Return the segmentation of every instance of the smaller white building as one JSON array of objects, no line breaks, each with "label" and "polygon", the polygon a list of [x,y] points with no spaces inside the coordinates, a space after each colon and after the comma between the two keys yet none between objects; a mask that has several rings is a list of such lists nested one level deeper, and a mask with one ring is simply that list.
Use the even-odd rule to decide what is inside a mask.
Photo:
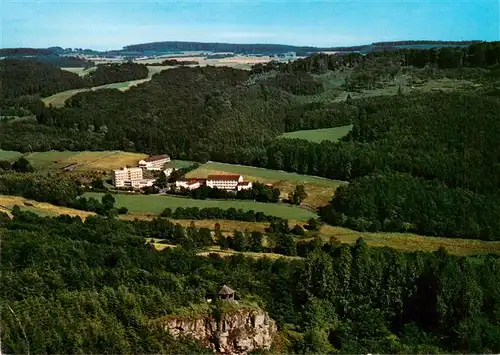
[{"label": "smaller white building", "polygon": [[141,180],[137,180],[131,181],[131,182],[130,186],[134,188],[138,189],[146,187],[150,187],[154,185],[155,179],[139,179]]},{"label": "smaller white building", "polygon": [[204,181],[201,179],[187,179],[185,180],[179,180],[175,182],[175,184],[177,188],[183,188],[189,190],[194,190],[202,186],[203,183],[204,185]]},{"label": "smaller white building", "polygon": [[175,168],[171,167],[166,167],[163,171],[163,172],[167,178],[173,173],[174,170],[175,172]]},{"label": "smaller white building", "polygon": [[167,154],[163,154],[165,155],[152,156],[139,161],[139,167],[143,169],[150,170],[162,170],[163,166],[167,163],[170,162],[170,158]]},{"label": "smaller white building", "polygon": [[237,189],[237,191],[248,190],[252,189],[252,182],[248,181],[241,181],[243,182],[238,182]]}]

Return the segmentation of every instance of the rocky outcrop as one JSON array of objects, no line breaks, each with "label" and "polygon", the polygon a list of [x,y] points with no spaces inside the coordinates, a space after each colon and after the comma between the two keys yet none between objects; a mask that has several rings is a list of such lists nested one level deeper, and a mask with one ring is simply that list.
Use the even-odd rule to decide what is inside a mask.
[{"label": "rocky outcrop", "polygon": [[197,340],[215,352],[229,354],[245,354],[257,349],[270,349],[273,336],[277,329],[275,321],[269,318],[268,314],[261,309],[249,308],[238,308],[221,314],[218,320],[212,315],[196,318],[190,318],[171,316],[163,319],[163,323],[164,329],[176,337],[182,336]]}]

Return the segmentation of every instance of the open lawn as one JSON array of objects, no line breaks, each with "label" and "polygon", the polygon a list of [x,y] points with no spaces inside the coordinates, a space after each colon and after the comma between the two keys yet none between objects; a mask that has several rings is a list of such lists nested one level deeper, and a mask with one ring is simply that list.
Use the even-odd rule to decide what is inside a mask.
[{"label": "open lawn", "polygon": [[280,136],[282,138],[292,138],[302,139],[318,143],[324,141],[337,141],[341,138],[348,134],[352,130],[352,125],[347,125],[338,127],[321,129],[311,130],[303,130],[285,133]]},{"label": "open lawn", "polygon": [[6,160],[10,161],[15,160],[21,156],[22,156],[22,153],[14,151],[8,151],[0,150],[0,160]]},{"label": "open lawn", "polygon": [[0,211],[6,212],[10,214],[10,210],[17,204],[21,209],[36,213],[43,216],[54,216],[61,215],[80,216],[81,218],[85,218],[92,215],[95,215],[95,213],[84,211],[82,211],[70,208],[52,205],[53,204],[39,202],[21,197],[15,196],[0,195]]},{"label": "open lawn", "polygon": [[337,187],[346,183],[345,182],[307,175],[304,175],[282,171],[273,170],[248,166],[209,162],[190,172],[185,176],[192,177],[206,178],[210,174],[225,174],[230,173],[243,175],[245,180],[254,181],[259,181],[265,183],[271,183],[280,189],[282,198],[287,198],[289,192],[293,191],[297,184],[304,184],[308,197],[303,203],[304,206],[308,206],[314,208],[325,205],[332,197]]},{"label": "open lawn", "polygon": [[[283,204],[265,203],[261,203],[252,201],[232,200],[198,200],[181,197],[161,195],[144,195],[122,194],[115,194],[116,204],[117,207],[127,207],[130,213],[159,215],[166,207],[173,209],[180,207],[196,207],[200,208],[211,207],[218,207],[224,209],[232,208],[246,210],[253,210],[257,212],[262,212],[268,215],[297,220],[306,220],[317,215],[312,212],[302,208]],[[103,193],[86,193],[85,196],[90,197],[94,197],[101,200]]]},{"label": "open lawn", "polygon": [[108,171],[120,168],[127,165],[137,165],[138,161],[147,156],[146,154],[117,151],[98,151],[94,152],[86,151],[80,152],[60,151],[51,151],[47,152],[36,152],[25,156],[36,169],[61,169],[75,163],[72,169],[77,171],[86,170],[93,170]]}]

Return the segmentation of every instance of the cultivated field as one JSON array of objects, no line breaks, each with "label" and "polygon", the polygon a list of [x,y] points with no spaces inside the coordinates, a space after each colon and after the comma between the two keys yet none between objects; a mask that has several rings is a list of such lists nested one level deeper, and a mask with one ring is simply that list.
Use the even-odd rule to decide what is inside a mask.
[{"label": "cultivated field", "polygon": [[16,196],[12,196],[0,195],[0,211],[10,214],[10,210],[17,204],[21,209],[36,213],[43,216],[54,216],[61,215],[80,216],[81,218],[85,218],[89,216],[95,215],[95,213],[73,209],[65,207],[57,206],[47,203],[38,202],[33,200],[26,199],[22,197]]},{"label": "cultivated field", "polygon": [[[252,201],[232,200],[198,200],[181,197],[161,195],[144,195],[122,194],[115,194],[116,204],[117,207],[127,207],[130,213],[158,215],[166,208],[175,209],[179,207],[196,207],[200,208],[211,207],[218,207],[224,209],[232,208],[246,210],[252,210],[279,217],[305,221],[310,218],[316,216],[316,214],[303,208],[283,204],[267,203],[261,203]],[[100,200],[104,194],[98,193],[86,193],[85,196],[90,197],[94,197]]]},{"label": "cultivated field", "polygon": [[25,156],[36,169],[60,169],[71,166],[71,170],[81,171],[84,170],[91,170],[108,171],[129,165],[133,166],[137,165],[138,161],[147,156],[146,154],[117,151],[100,151],[92,152],[88,151],[78,152],[62,151],[64,152],[54,151],[47,152],[36,152]]},{"label": "cultivated field", "polygon": [[302,139],[314,142],[319,143],[323,141],[337,141],[341,138],[348,134],[352,130],[352,125],[347,125],[338,127],[321,129],[311,130],[303,130],[285,133],[280,136],[282,138],[292,138]]},{"label": "cultivated field", "polygon": [[308,197],[303,203],[304,206],[308,206],[314,208],[325,205],[332,197],[337,187],[346,183],[338,180],[331,180],[319,177],[312,176],[254,167],[211,162],[209,162],[190,172],[185,176],[190,177],[196,177],[205,178],[210,174],[226,174],[230,173],[243,175],[245,180],[254,181],[259,181],[265,183],[270,183],[279,188],[282,194],[282,198],[287,198],[289,192],[293,191],[297,184],[304,184]]},{"label": "cultivated field", "polygon": [[199,64],[199,66],[226,66],[238,69],[250,70],[253,65],[260,63],[266,63],[275,58],[272,58],[268,56],[252,56],[238,55],[230,58],[208,59],[204,56],[197,54],[193,53],[192,55],[184,55],[162,56],[161,58],[153,59],[136,60],[135,62],[145,64],[160,63],[167,59],[175,59],[181,61],[197,61]]}]

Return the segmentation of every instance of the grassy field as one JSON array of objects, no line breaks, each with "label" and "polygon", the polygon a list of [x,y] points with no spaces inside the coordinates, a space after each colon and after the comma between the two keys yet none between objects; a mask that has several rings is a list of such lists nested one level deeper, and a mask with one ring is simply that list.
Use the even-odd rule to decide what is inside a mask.
[{"label": "grassy field", "polygon": [[22,156],[22,153],[14,151],[8,151],[0,150],[0,160],[6,160],[10,161],[15,160],[21,156]]},{"label": "grassy field", "polygon": [[[381,233],[359,232],[340,227],[323,225],[319,234],[326,242],[333,237],[341,243],[353,244],[361,237],[372,247],[388,247],[403,251],[424,251],[431,252],[436,251],[439,247],[443,247],[450,253],[458,255],[473,255],[490,253],[500,255],[500,242],[489,242],[477,240],[423,236],[409,233]],[[117,205],[128,207],[132,214],[119,216],[127,220],[142,219],[149,220],[166,206],[171,208],[192,206],[205,207],[195,204],[198,202],[210,204],[215,202],[184,199],[167,196],[144,196],[114,195],[117,200]],[[30,211],[43,216],[55,216],[65,214],[73,216],[79,216],[83,219],[94,214],[92,213],[35,201],[16,196],[0,195],[0,211],[10,214],[10,210],[16,205],[20,206],[22,210]],[[194,220],[196,227],[214,229],[216,223],[220,224],[221,230],[226,233],[231,233],[235,230],[242,231],[248,230],[264,232],[269,223],[261,222],[252,222],[221,220]],[[294,214],[308,211],[291,207],[294,213],[288,213],[287,206],[278,205],[276,210],[287,214],[282,216],[288,218],[290,227],[296,224],[304,225],[304,219],[295,220]],[[216,249],[203,251],[201,255],[215,252],[222,256],[232,255],[238,252],[230,251],[221,251]],[[243,253],[248,256],[269,257],[280,257],[276,254]],[[171,220],[185,227],[190,225],[191,219]],[[156,239],[154,245],[159,249],[165,248],[167,245],[159,243]],[[89,193],[85,195],[100,198],[102,194]],[[231,207],[240,208],[245,207],[228,205],[218,207],[227,208]],[[257,205],[273,207],[273,204],[265,204],[253,203]],[[233,201],[217,201],[230,203]],[[262,211],[267,214],[272,211]],[[258,208],[251,207],[258,212]],[[306,236],[303,240],[310,238]]]},{"label": "grassy field", "polygon": [[[252,201],[232,200],[198,200],[172,196],[158,195],[140,195],[119,194],[114,195],[117,207],[127,207],[130,213],[146,214],[157,215],[167,208],[175,209],[179,207],[196,207],[200,208],[211,207],[218,207],[224,209],[232,208],[246,210],[252,210],[270,215],[291,219],[304,221],[315,216],[315,213],[302,208],[283,204],[261,203]],[[86,193],[85,196],[90,197],[94,197],[100,200],[103,194],[99,193]]]},{"label": "grassy field", "polygon": [[36,152],[25,156],[36,169],[59,169],[75,163],[74,170],[78,171],[85,170],[92,170],[107,171],[120,168],[127,165],[137,165],[138,161],[147,156],[146,154],[117,151],[100,151],[94,152],[86,151],[80,152],[60,151],[51,151],[47,152]]},{"label": "grassy field", "polygon": [[303,203],[304,206],[308,206],[314,208],[325,205],[332,197],[337,187],[346,183],[345,182],[318,177],[268,169],[238,165],[225,164],[223,163],[209,162],[190,172],[185,176],[190,177],[196,177],[205,178],[210,174],[224,174],[231,173],[243,175],[245,180],[254,181],[258,181],[266,183],[271,183],[280,189],[282,198],[287,198],[289,192],[293,191],[297,184],[304,184],[308,197]]},{"label": "grassy field", "polygon": [[197,162],[185,160],[177,160],[173,159],[175,160],[171,160],[169,164],[174,166],[174,167],[178,169],[188,167],[196,163]]},{"label": "grassy field", "polygon": [[359,232],[340,227],[328,226],[323,226],[321,230],[321,234],[327,241],[330,237],[334,237],[342,243],[354,243],[360,237],[364,238],[368,245],[378,247],[389,247],[403,251],[414,251],[418,250],[431,252],[435,251],[441,247],[445,247],[448,252],[459,255],[467,255],[492,253],[500,255],[500,242],[488,242],[479,240],[423,236],[409,233],[381,233]]},{"label": "grassy field", "polygon": [[330,187],[337,187],[344,182],[340,181],[327,179],[324,178],[313,176],[268,169],[241,165],[229,164],[213,162],[209,162],[203,165],[187,174],[188,177],[205,177],[209,174],[216,173],[231,173],[244,175],[245,180],[257,180],[267,182],[274,182],[283,180],[295,182],[308,182]]},{"label": "grassy field", "polygon": [[[150,80],[154,74],[158,73],[166,69],[173,68],[166,66],[148,66],[149,73],[147,78],[143,79],[134,80],[125,82],[113,83],[108,84],[91,88],[79,89],[70,90],[54,94],[54,95],[41,99],[47,105],[51,104],[56,107],[63,107],[67,99],[78,93],[91,90],[108,89],[117,89],[121,91],[126,91],[132,87],[140,84]],[[64,70],[74,72],[81,76],[87,75],[91,71],[96,69],[94,68],[90,68],[84,71],[83,68],[61,68]]]},{"label": "grassy field", "polygon": [[285,133],[279,137],[284,138],[295,138],[302,139],[318,143],[326,140],[329,141],[337,141],[341,138],[348,134],[352,128],[352,125],[347,125],[338,127],[321,129],[311,130],[303,130]]},{"label": "grassy field", "polygon": [[77,74],[82,77],[85,76],[94,71],[98,68],[97,67],[93,67],[85,69],[86,68],[80,67],[64,67],[60,69],[67,71]]},{"label": "grassy field", "polygon": [[[410,252],[415,251],[422,251],[433,252],[444,246],[449,253],[459,255],[472,255],[493,253],[494,254],[500,255],[500,242],[488,242],[479,240],[423,236],[409,233],[380,233],[360,232],[340,227],[323,225],[319,234],[326,242],[333,236],[338,242],[349,244],[353,244],[361,237],[366,241],[368,245],[375,247],[389,247],[397,250]],[[193,220],[197,228],[207,228],[214,229],[215,223],[219,223],[222,231],[231,233],[235,230],[242,231],[248,230],[265,232],[265,228],[268,227],[269,223],[256,223],[239,221],[221,220]],[[191,223],[191,220],[174,220],[172,221],[186,227]],[[292,227],[296,224],[304,225],[304,221],[289,220],[289,226]]]},{"label": "grassy field", "polygon": [[16,204],[23,210],[27,210],[38,214],[44,216],[54,216],[66,214],[72,216],[79,216],[83,218],[90,216],[95,214],[91,212],[83,211],[78,210],[64,207],[57,206],[47,203],[38,202],[33,200],[26,199],[22,197],[16,196],[12,196],[0,195],[0,211],[9,213],[10,215],[10,211]]}]

